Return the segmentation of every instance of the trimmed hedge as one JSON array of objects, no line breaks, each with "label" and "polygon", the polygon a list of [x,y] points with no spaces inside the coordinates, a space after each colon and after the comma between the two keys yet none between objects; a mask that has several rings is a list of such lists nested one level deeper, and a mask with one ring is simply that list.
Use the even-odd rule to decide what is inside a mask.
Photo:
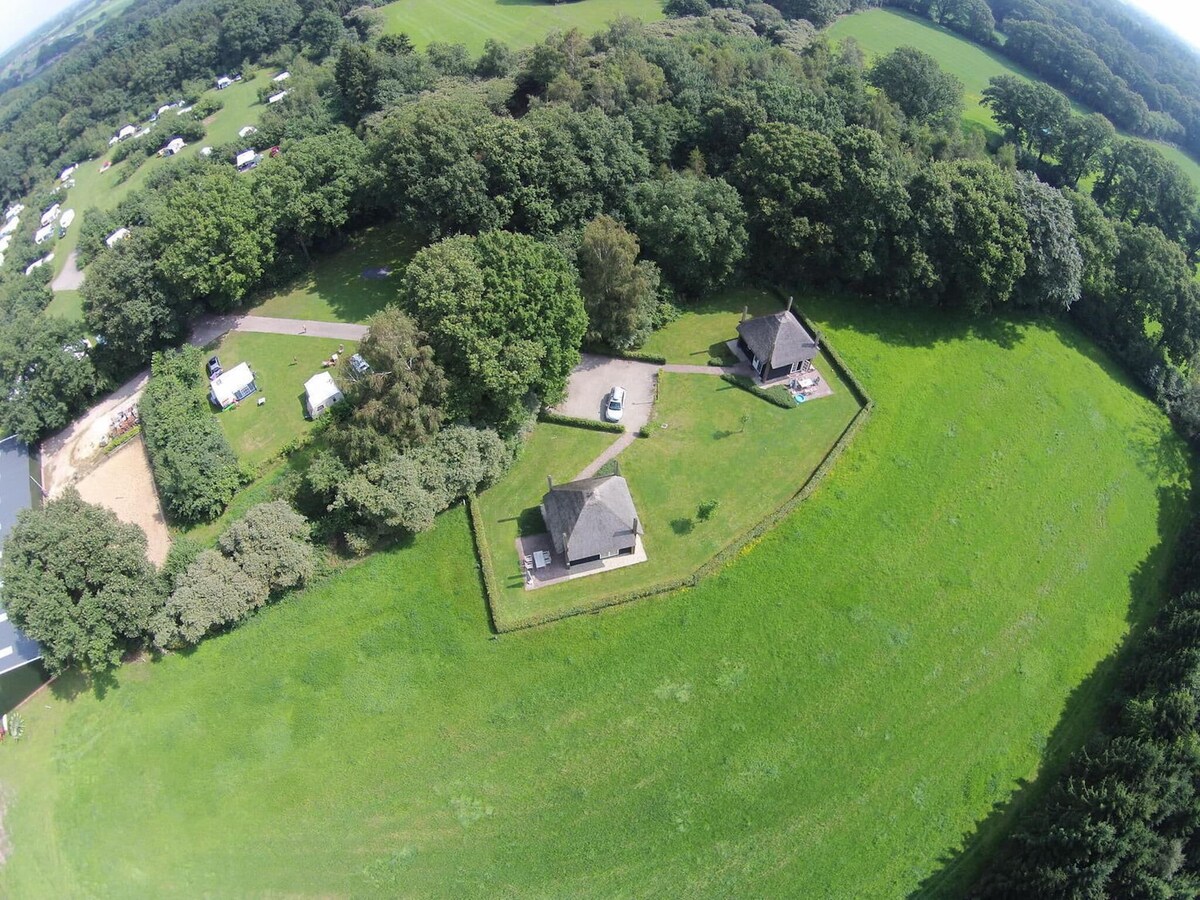
[{"label": "trimmed hedge", "polygon": [[631,350],[618,350],[607,347],[592,347],[586,349],[586,352],[626,360],[644,362],[659,365],[667,364],[667,359],[660,355]]},{"label": "trimmed hedge", "polygon": [[134,426],[127,431],[115,438],[103,447],[104,454],[109,454],[141,434],[141,425],[139,424]]},{"label": "trimmed hedge", "polygon": [[538,418],[541,422],[585,429],[595,431],[622,434],[627,430],[621,424],[564,415],[547,410],[543,410],[539,414]]},{"label": "trimmed hedge", "polygon": [[770,403],[784,409],[793,409],[796,405],[791,393],[780,387],[765,389],[755,384],[751,378],[744,376],[729,373],[725,373],[720,376],[722,380]]},{"label": "trimmed hedge", "polygon": [[471,523],[493,628],[499,635],[547,624],[584,613],[594,613],[618,605],[695,586],[703,579],[716,572],[746,548],[775,527],[813,493],[829,473],[838,459],[871,415],[875,404],[843,362],[819,336],[822,348],[847,382],[862,405],[822,460],[793,496],[729,543],[690,575],[637,590],[615,594],[565,609],[510,621],[504,619],[499,602],[501,595],[475,498],[468,498]]}]

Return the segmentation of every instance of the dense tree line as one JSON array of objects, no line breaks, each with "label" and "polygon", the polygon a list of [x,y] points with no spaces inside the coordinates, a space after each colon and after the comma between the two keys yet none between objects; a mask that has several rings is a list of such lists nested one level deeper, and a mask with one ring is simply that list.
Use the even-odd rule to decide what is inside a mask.
[{"label": "dense tree line", "polygon": [[140,417],[148,456],[163,505],[173,521],[185,524],[208,521],[221,514],[244,479],[235,454],[209,410],[204,393],[201,355],[198,348],[186,346],[182,350],[155,354],[150,379],[139,403]]},{"label": "dense tree line", "polygon": [[1176,576],[1178,595],[1167,602],[1125,666],[1121,700],[1110,726],[1074,755],[1042,803],[1019,822],[1017,829],[982,878],[975,894],[982,897],[1192,897],[1200,880],[1200,861],[1195,853],[1200,834],[1200,708],[1195,687],[1200,681],[1200,591],[1196,591],[1198,535],[1193,525]]}]

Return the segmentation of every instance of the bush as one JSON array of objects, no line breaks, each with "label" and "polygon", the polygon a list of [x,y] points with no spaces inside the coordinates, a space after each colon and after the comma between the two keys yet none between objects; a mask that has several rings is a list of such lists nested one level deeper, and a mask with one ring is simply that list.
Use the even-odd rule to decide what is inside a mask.
[{"label": "bush", "polygon": [[702,521],[708,521],[712,516],[719,506],[719,501],[716,499],[709,499],[700,504],[697,511],[697,518]]},{"label": "bush", "polygon": [[545,410],[538,415],[539,421],[548,423],[581,428],[596,431],[620,434],[625,432],[625,427],[620,424],[565,415]]},{"label": "bush", "polygon": [[236,456],[207,406],[202,384],[201,351],[189,345],[181,350],[154,354],[151,377],[139,405],[141,424],[154,477],[167,511],[175,521],[183,523],[210,521],[223,511],[243,480]]},{"label": "bush", "polygon": [[198,555],[180,580],[180,584],[151,623],[155,645],[164,649],[195,644],[216,627],[235,623],[266,602],[268,591],[266,585],[246,574],[235,561],[214,550],[206,550]]},{"label": "bush", "polygon": [[278,500],[257,505],[227,530],[218,541],[219,548],[237,563],[248,576],[265,585],[272,594],[301,586],[311,578],[315,570],[315,552],[309,540],[310,531],[307,520],[284,501]]}]

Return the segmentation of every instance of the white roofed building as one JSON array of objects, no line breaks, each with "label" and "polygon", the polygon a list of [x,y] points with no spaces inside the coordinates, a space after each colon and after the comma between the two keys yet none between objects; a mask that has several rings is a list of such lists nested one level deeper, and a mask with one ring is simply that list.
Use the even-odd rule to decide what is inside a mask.
[{"label": "white roofed building", "polygon": [[55,229],[54,223],[51,223],[37,230],[34,236],[35,244],[39,245],[52,236]]},{"label": "white roofed building", "polygon": [[123,140],[136,134],[137,130],[136,125],[128,124],[122,127],[118,132],[116,136],[118,141]]},{"label": "white roofed building", "polygon": [[130,232],[128,228],[121,227],[106,237],[105,242],[107,247],[111,248],[128,236]]},{"label": "white roofed building", "polygon": [[282,82],[290,78],[290,72],[285,70],[274,76],[272,80],[275,82]]},{"label": "white roofed building", "polygon": [[254,393],[257,389],[254,374],[247,363],[243,362],[219,375],[211,381],[210,401],[222,409],[227,409]]},{"label": "white roofed building", "polygon": [[344,399],[344,395],[337,386],[329,372],[323,371],[313,376],[305,382],[305,398],[306,406],[309,417],[315,419],[334,404]]},{"label": "white roofed building", "polygon": [[171,156],[177,154],[186,146],[186,142],[180,137],[173,137],[159,152],[159,156]]}]

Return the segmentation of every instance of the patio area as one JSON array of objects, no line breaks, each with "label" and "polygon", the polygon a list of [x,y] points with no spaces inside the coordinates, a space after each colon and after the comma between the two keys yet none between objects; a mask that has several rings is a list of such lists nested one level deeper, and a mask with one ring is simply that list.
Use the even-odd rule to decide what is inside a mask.
[{"label": "patio area", "polygon": [[[762,388],[781,387],[790,388],[794,393],[800,393],[808,400],[831,396],[833,392],[832,387],[814,362],[806,372],[790,374],[768,381],[761,381],[755,375],[754,382]],[[725,344],[733,355],[741,362],[749,366],[749,361],[738,345],[737,340],[731,340]]]},{"label": "patio area", "polygon": [[515,546],[519,565],[525,572],[525,587],[527,591],[634,565],[646,561],[647,557],[642,539],[637,537],[634,553],[574,565],[568,568],[562,555],[555,552],[552,540],[548,532],[516,538]]}]

